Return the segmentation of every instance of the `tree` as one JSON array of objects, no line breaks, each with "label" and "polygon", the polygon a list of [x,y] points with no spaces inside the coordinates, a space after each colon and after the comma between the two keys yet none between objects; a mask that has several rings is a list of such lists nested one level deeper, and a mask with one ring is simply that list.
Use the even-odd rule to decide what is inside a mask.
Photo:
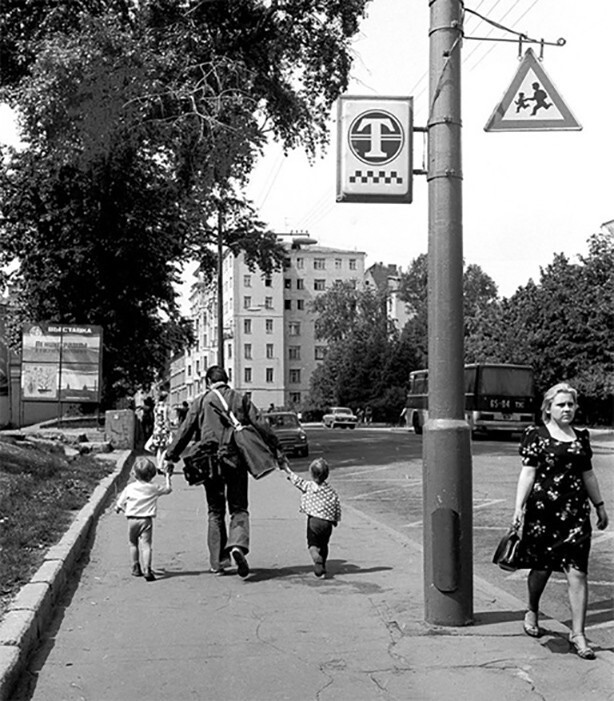
[{"label": "tree", "polygon": [[467,346],[471,359],[496,360],[500,362],[523,363],[533,365],[536,375],[538,393],[558,382],[568,381],[581,392],[585,420],[611,422],[614,387],[614,310],[611,303],[614,298],[614,245],[609,235],[603,232],[589,238],[589,253],[573,264],[564,254],[556,254],[551,263],[541,269],[539,283],[530,281],[510,298],[490,307],[475,318]]},{"label": "tree", "polygon": [[108,401],[140,384],[148,384],[170,352],[190,339],[179,314],[173,285],[181,265],[193,254],[211,271],[215,263],[213,228],[207,220],[222,195],[244,203],[223,243],[265,269],[280,265],[282,250],[241,196],[241,189],[267,137],[279,138],[288,149],[302,144],[312,156],[327,142],[326,122],[332,102],[346,88],[350,65],[349,45],[367,0],[301,0],[291,3],[238,0],[234,3],[160,0],[138,3],[90,0],[64,6],[50,0],[34,3],[16,1],[1,19],[2,95],[19,111],[26,148],[5,160],[1,171],[2,263],[20,263],[13,277],[20,307],[20,317],[98,323],[105,328],[105,390]]},{"label": "tree", "polygon": [[316,321],[316,331],[317,337],[328,342],[328,350],[325,360],[312,375],[310,394],[310,403],[318,408],[339,404],[355,407],[370,405],[379,420],[393,421],[397,419],[405,400],[405,387],[412,362],[407,359],[408,347],[400,341],[399,334],[394,325],[386,316],[386,292],[369,289],[358,290],[350,282],[338,283],[330,290],[317,298],[313,304],[313,311],[318,314]]},{"label": "tree", "polygon": [[[407,304],[411,316],[403,331],[404,340],[413,346],[420,367],[426,367],[428,363],[428,258],[426,254],[422,254],[411,262],[407,271],[401,275],[400,288],[400,296]],[[470,341],[472,335],[479,333],[477,329],[481,328],[478,320],[485,316],[489,317],[496,312],[497,298],[497,287],[493,280],[477,265],[471,264],[464,269],[463,277],[465,336],[468,347],[471,349],[467,355],[468,361],[479,346],[476,340]]]}]

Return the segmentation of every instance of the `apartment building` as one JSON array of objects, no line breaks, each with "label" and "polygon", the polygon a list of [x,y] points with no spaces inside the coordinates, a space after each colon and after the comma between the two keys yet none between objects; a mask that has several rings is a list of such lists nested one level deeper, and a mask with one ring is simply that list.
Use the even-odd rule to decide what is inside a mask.
[{"label": "apartment building", "polygon": [[[365,253],[318,246],[313,240],[302,235],[290,237],[287,243],[287,261],[284,269],[265,276],[258,269],[250,270],[242,257],[226,253],[223,262],[223,360],[234,388],[249,395],[258,407],[265,409],[270,406],[300,409],[308,396],[311,374],[325,356],[325,344],[315,339],[315,316],[311,310],[313,300],[338,282],[351,280],[357,286],[363,284]],[[185,388],[171,385],[171,403],[178,403],[174,397],[185,396],[189,401],[205,389],[204,377],[208,366],[218,363],[217,332],[217,284],[215,280],[207,282],[198,273],[189,303],[197,343],[183,357]],[[179,358],[172,363],[171,377],[180,378]]]}]

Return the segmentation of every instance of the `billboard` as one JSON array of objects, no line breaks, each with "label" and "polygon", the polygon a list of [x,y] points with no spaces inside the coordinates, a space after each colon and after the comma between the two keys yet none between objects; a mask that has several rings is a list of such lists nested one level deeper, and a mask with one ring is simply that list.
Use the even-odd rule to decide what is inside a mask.
[{"label": "billboard", "polygon": [[99,403],[102,353],[102,327],[93,325],[78,325],[47,323],[24,324],[22,331],[22,401],[88,402]]}]

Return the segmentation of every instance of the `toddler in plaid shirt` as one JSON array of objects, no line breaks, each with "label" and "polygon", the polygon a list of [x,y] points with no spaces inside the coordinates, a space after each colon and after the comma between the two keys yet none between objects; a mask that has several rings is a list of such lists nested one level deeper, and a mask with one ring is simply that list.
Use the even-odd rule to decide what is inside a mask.
[{"label": "toddler in plaid shirt", "polygon": [[281,469],[285,471],[288,479],[302,492],[300,507],[300,512],[307,514],[307,545],[314,564],[314,572],[317,577],[324,577],[326,573],[326,562],[329,550],[329,542],[332,532],[332,528],[341,521],[341,508],[339,498],[336,492],[326,481],[329,474],[329,465],[323,458],[318,458],[311,463],[310,467],[311,481],[302,478],[292,471],[287,463],[283,464]]}]

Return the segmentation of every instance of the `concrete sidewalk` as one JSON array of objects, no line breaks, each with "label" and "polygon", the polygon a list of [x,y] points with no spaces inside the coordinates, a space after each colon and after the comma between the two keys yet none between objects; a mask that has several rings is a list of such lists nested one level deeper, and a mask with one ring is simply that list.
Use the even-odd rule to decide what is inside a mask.
[{"label": "concrete sidewalk", "polygon": [[523,603],[478,579],[475,584],[475,625],[459,629],[436,628],[423,623],[422,557],[420,548],[399,534],[345,505],[342,524],[333,533],[327,580],[315,578],[305,544],[305,518],[298,513],[299,492],[278,472],[251,484],[252,550],[248,558],[253,572],[245,582],[233,573],[220,578],[209,573],[205,539],[206,507],[202,488],[188,487],[179,473],[174,478],[174,493],[160,499],[154,534],[154,567],[160,578],[152,584],[130,576],[126,520],[108,508],[99,520],[94,543],[78,584],[58,609],[55,624],[43,638],[43,644],[12,698],[42,701],[203,701],[304,701],[446,700],[497,701],[614,699],[612,652],[597,650],[598,660],[585,662],[569,652],[565,626],[554,620],[541,621],[548,634],[537,640],[524,636],[521,626]]}]

